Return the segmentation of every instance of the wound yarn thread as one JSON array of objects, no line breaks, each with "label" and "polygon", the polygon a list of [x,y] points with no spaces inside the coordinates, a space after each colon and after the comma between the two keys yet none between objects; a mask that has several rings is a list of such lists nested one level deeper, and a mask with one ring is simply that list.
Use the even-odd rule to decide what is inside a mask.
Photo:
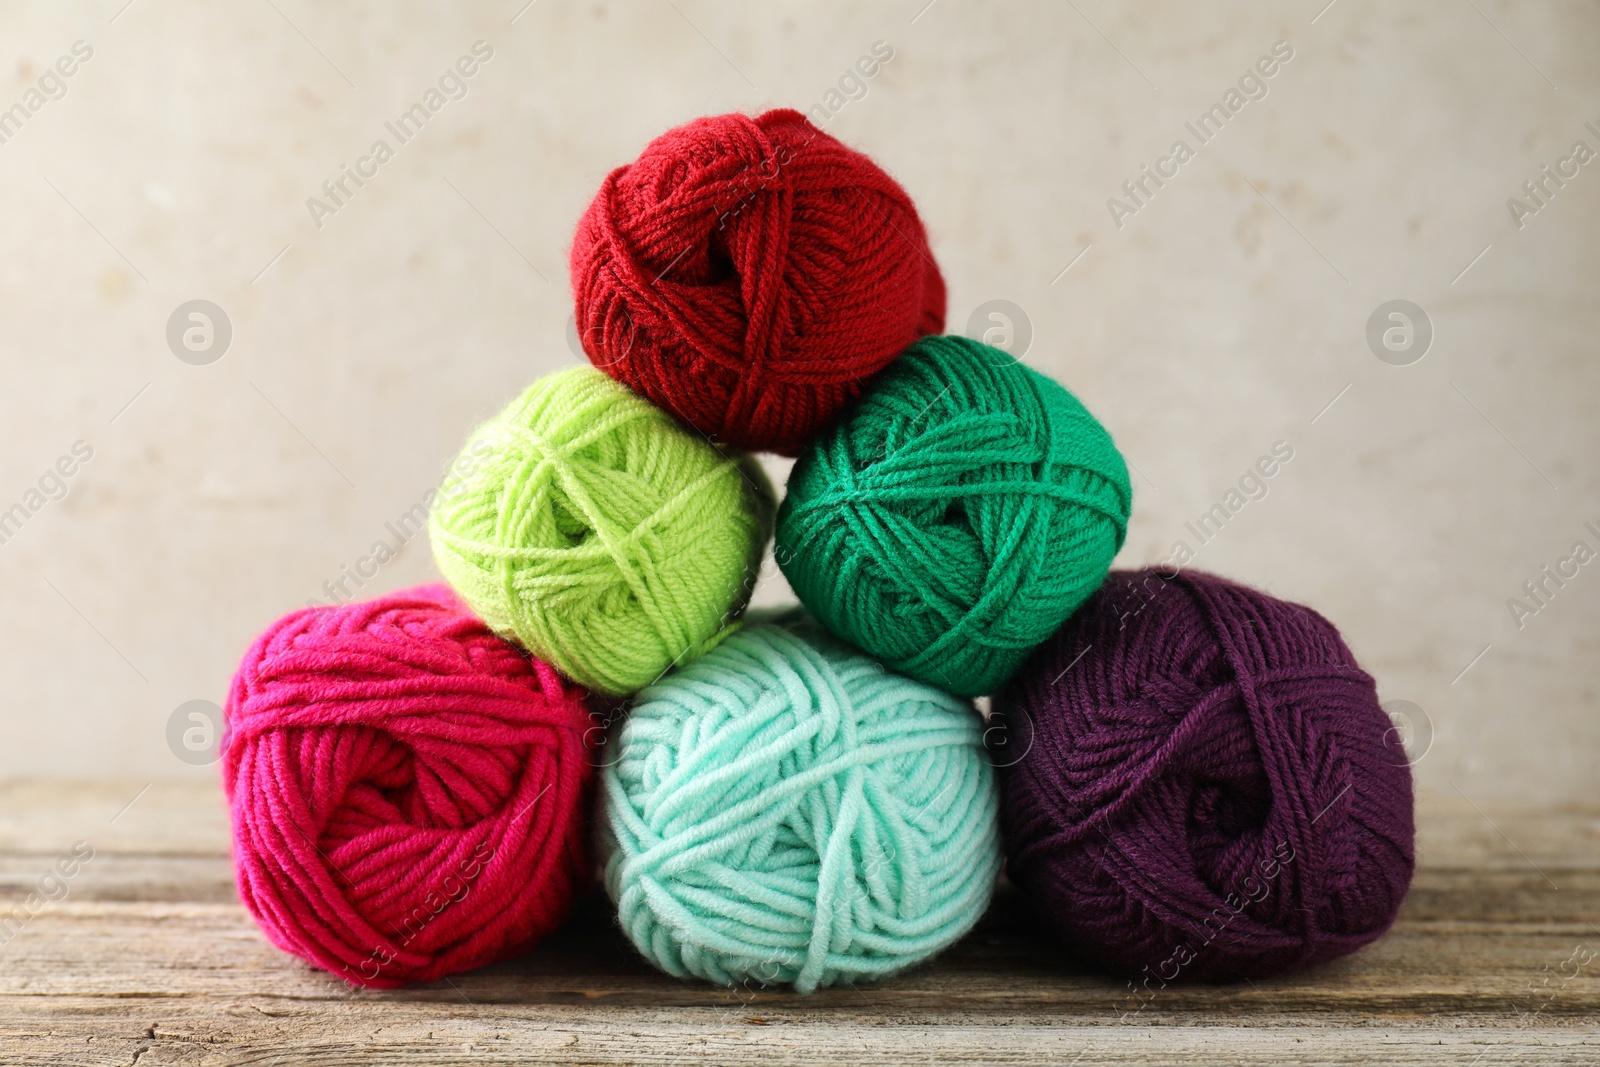
[{"label": "wound yarn thread", "polygon": [[772,487],[755,461],[708,444],[637,394],[591,367],[577,367],[542,378],[471,436],[455,469],[469,472],[440,491],[430,515],[430,537],[436,562],[455,590],[499,633],[510,636],[576,682],[607,695],[629,694],[657,678],[670,665],[690,660],[726,636],[749,597],[772,524]]},{"label": "wound yarn thread", "polygon": [[981,721],[967,702],[892,673],[803,623],[749,625],[702,658],[643,691],[627,721],[616,731],[605,769],[600,833],[607,887],[628,937],[650,962],[671,974],[725,983],[790,984],[802,994],[832,984],[882,978],[929,958],[969,931],[986,909],[1000,863],[994,774],[983,750]]},{"label": "wound yarn thread", "polygon": [[559,923],[586,876],[583,811],[594,772],[583,738],[590,725],[581,690],[497,637],[439,583],[358,603],[296,610],[256,638],[240,665],[227,700],[222,768],[233,828],[233,856],[240,897],[266,936],[278,947],[355,984],[379,988],[435,979],[525,952]]},{"label": "wound yarn thread", "polygon": [[1003,815],[1010,873],[1071,948],[1153,990],[1170,981],[1256,978],[1353,952],[1391,927],[1414,870],[1413,792],[1408,761],[1374,688],[1331,623],[1307,608],[1210,575],[1145,570],[1114,573],[997,699],[1014,765],[1002,769]]},{"label": "wound yarn thread", "polygon": [[997,349],[962,337],[922,338],[894,362],[847,417],[820,437],[795,463],[778,519],[776,559],[800,599],[829,629],[901,672],[960,694],[979,695],[996,690],[1099,584],[1124,539],[1131,498],[1127,469],[1109,434],[1068,390]]},{"label": "wound yarn thread", "polygon": [[653,139],[635,162],[612,171],[578,225],[570,261],[578,333],[592,362],[641,392],[711,439],[739,447],[793,455],[862,391],[864,382],[920,335],[943,330],[946,288],[916,210],[904,190],[870,159],[819,130],[798,112],[784,108],[752,118],[738,113],[697,119]]}]

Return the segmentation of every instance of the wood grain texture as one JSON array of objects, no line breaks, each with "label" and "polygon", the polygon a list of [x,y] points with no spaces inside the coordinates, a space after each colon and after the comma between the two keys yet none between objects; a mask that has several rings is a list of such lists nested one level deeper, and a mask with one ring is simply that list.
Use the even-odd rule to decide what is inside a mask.
[{"label": "wood grain texture", "polygon": [[1043,941],[1018,894],[1004,886],[980,928],[936,962],[894,980],[800,997],[774,991],[679,982],[653,972],[620,937],[603,896],[590,893],[569,925],[529,957],[399,992],[358,990],[281,954],[264,941],[236,901],[228,858],[226,818],[213,785],[96,782],[0,784],[0,912],[22,901],[56,860],[80,840],[96,848],[61,900],[49,903],[0,949],[0,1063],[33,1065],[615,1063],[918,1063],[1467,1064],[1600,1063],[1600,812],[1485,813],[1446,798],[1427,798],[1419,817],[1421,866],[1400,920],[1391,935],[1355,956],[1306,973],[1231,987],[1167,987],[1141,1002],[1126,985],[1077,964]]}]

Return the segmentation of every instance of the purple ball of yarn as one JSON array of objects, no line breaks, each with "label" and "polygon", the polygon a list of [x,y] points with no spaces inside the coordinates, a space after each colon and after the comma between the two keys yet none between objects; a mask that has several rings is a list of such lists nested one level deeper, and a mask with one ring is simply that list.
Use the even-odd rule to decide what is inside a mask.
[{"label": "purple ball of yarn", "polygon": [[1263,976],[1345,955],[1377,938],[1392,925],[1414,870],[1413,789],[1408,761],[1369,675],[1362,671],[1334,626],[1316,612],[1212,575],[1113,572],[1098,592],[1038,651],[995,702],[1013,758],[1000,757],[1008,871],[1069,947],[1151,990],[1173,981],[1222,981]]}]

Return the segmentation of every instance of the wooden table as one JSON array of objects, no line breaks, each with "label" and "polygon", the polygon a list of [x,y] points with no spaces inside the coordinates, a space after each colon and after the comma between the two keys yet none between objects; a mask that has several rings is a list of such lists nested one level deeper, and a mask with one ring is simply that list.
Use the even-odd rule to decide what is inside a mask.
[{"label": "wooden table", "polygon": [[1600,1064],[1600,811],[1484,814],[1461,802],[1425,799],[1419,814],[1421,864],[1400,920],[1389,937],[1353,957],[1304,974],[1232,987],[1170,987],[1139,1011],[1126,985],[1068,961],[1037,935],[1014,893],[1002,893],[980,929],[931,965],[879,985],[822,991],[812,996],[681,983],[650,971],[618,934],[601,896],[590,896],[570,925],[530,957],[426,986],[387,992],[355,990],[272,949],[257,932],[234,896],[220,788],[212,784],[130,782],[0,783],[0,913],[19,903],[75,841],[88,841],[95,855],[68,883],[67,896],[46,906],[0,948],[0,1063],[117,1065],[199,1064],[762,1063],[1261,1064]]}]

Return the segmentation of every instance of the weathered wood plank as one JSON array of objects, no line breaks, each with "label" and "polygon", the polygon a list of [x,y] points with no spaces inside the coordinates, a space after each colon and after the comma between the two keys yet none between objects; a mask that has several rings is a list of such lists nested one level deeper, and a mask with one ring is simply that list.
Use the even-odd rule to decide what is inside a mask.
[{"label": "weathered wood plank", "polygon": [[[1425,867],[1417,873],[1404,913],[1409,920],[1579,922],[1600,919],[1600,867],[1566,867],[1553,860],[1542,867],[1558,885],[1557,889],[1526,865],[1481,868]],[[236,899],[231,863],[226,856],[152,856],[141,853],[100,853],[71,880],[68,899],[75,902],[102,901],[193,903],[225,903]],[[0,901],[20,899],[36,887],[39,877],[52,868],[59,856],[49,853],[0,853]]]},{"label": "weathered wood plank", "polygon": [[[1278,1016],[1314,1015],[1331,1010],[1414,1015],[1460,1010],[1511,1016],[1537,1009],[1547,990],[1557,993],[1541,1011],[1545,1017],[1600,1016],[1600,934],[1584,920],[1543,923],[1403,919],[1389,936],[1359,955],[1307,972],[1236,986],[1173,986],[1136,998],[1128,986],[1084,968],[1003,915],[1004,900],[985,926],[933,964],[881,984],[823,990],[807,999],[764,989],[729,990],[660,976],[636,956],[610,925],[603,899],[590,897],[580,918],[531,955],[438,983],[382,994],[351,991],[343,982],[286,957],[262,939],[237,904],[74,902],[59,903],[37,917],[0,955],[0,997],[59,992],[115,997],[255,994],[298,1000],[350,999],[452,1001],[461,995],[483,1004],[721,1007],[736,999],[755,1004],[803,1003],[818,1009],[873,1003],[879,1010],[1022,1014],[1063,1013],[1082,1018],[1135,1013],[1152,1022],[1167,1014],[1230,1009],[1265,1010]],[[1584,944],[1598,956],[1585,967],[1562,966]]]},{"label": "weathered wood plank", "polygon": [[620,937],[602,895],[590,893],[569,925],[530,956],[438,983],[395,991],[361,991],[286,957],[264,942],[236,901],[227,853],[227,823],[214,785],[117,783],[0,785],[0,903],[18,901],[76,840],[94,841],[95,855],[70,881],[69,889],[0,949],[0,1064],[167,1064],[589,1062],[684,1063],[959,1062],[982,1063],[1479,1064],[1600,1063],[1600,955],[1578,967],[1574,950],[1600,951],[1600,817],[1589,811],[1484,814],[1459,803],[1424,808],[1417,882],[1392,935],[1354,957],[1305,973],[1235,987],[1171,987],[1137,999],[1125,985],[1082,966],[1049,945],[1016,892],[1004,887],[980,929],[936,962],[886,983],[797,995],[676,982],[651,970]]},{"label": "weathered wood plank", "polygon": [[294,1065],[413,1064],[452,1067],[490,1063],[541,1064],[572,1063],[821,1065],[842,1063],[1039,1065],[1226,1064],[1241,1067],[1308,1067],[1312,1065],[1380,1064],[1390,1067],[1592,1064],[1600,1060],[1600,1033],[1594,1025],[1517,1033],[1470,1023],[1447,1027],[1404,1025],[1388,1020],[1349,1019],[1343,1026],[1318,1030],[1214,1019],[1209,1025],[1087,1026],[1047,1021],[983,1020],[944,1024],[888,1015],[802,1016],[694,1009],[647,1017],[605,1009],[487,1007],[470,1014],[441,1017],[414,1003],[376,1019],[359,1005],[332,1005],[301,1013],[279,1014],[242,1001],[208,1007],[160,999],[142,1002],[122,1020],[109,1019],[94,1002],[62,1000],[23,1024],[0,1020],[9,1065],[43,1067],[67,1063],[112,1067],[216,1064],[290,1067]]}]

